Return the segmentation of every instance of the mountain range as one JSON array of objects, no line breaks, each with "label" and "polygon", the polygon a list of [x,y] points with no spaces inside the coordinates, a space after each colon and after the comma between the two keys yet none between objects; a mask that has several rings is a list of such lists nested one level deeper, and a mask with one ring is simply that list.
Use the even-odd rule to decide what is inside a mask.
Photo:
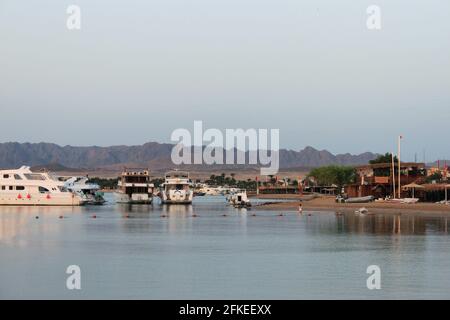
[{"label": "mountain range", "polygon": [[[170,169],[174,167],[171,160],[172,144],[151,142],[142,145],[130,146],[121,145],[108,147],[90,146],[86,147],[70,146],[61,146],[51,143],[26,143],[9,142],[0,144],[0,168],[16,168],[22,165],[35,166],[41,166],[52,165],[61,169],[116,169],[124,167],[147,167],[153,170]],[[330,164],[349,165],[365,164],[378,156],[374,153],[368,152],[357,155],[352,155],[348,153],[335,155],[325,150],[317,150],[312,147],[307,147],[299,151],[280,149],[280,168],[311,168]],[[233,166],[237,169],[253,167],[246,164],[246,166]],[[196,169],[206,168],[211,166],[201,165],[196,165]],[[231,166],[219,165],[214,165],[215,168]]]}]

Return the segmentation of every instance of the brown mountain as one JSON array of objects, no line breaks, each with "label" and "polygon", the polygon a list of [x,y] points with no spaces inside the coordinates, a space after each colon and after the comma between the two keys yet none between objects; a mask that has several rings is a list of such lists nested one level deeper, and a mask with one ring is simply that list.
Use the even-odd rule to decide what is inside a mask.
[{"label": "brown mountain", "polygon": [[[143,145],[133,146],[115,146],[105,147],[93,146],[85,147],[61,146],[50,143],[23,143],[9,142],[0,144],[0,168],[14,168],[24,165],[34,166],[57,165],[69,168],[90,169],[102,168],[107,169],[117,169],[124,166],[144,166],[153,169],[169,169],[174,167],[170,159],[173,145],[150,142]],[[349,165],[365,164],[370,160],[376,158],[377,154],[368,152],[359,155],[343,154],[335,155],[325,150],[320,151],[310,147],[298,151],[280,149],[280,168],[308,168],[332,164]],[[216,165],[212,168],[208,166],[197,165],[189,167],[199,169],[236,168],[234,169],[254,167],[256,166],[236,166]]]}]

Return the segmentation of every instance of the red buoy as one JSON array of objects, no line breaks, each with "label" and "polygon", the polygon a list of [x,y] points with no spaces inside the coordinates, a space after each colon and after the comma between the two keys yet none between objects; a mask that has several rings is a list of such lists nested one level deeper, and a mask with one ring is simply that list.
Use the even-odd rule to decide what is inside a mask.
[{"label": "red buoy", "polygon": [[21,194],[18,194],[17,198],[19,199],[23,199],[22,198]]},{"label": "red buoy", "polygon": [[50,194],[47,194],[46,198],[49,199],[51,198]]},{"label": "red buoy", "polygon": [[27,199],[31,199],[31,195],[29,194],[27,194]]}]

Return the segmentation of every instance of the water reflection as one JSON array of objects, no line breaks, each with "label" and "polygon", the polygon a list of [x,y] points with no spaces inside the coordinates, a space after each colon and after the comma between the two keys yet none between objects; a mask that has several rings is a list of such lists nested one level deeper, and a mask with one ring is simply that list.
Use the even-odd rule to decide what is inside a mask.
[{"label": "water reflection", "polygon": [[122,217],[126,217],[130,215],[131,214],[148,214],[153,211],[151,210],[153,209],[151,205],[128,204],[127,204],[116,204],[116,210],[120,213],[121,213]]},{"label": "water reflection", "polygon": [[[352,213],[306,212],[302,215],[290,212],[255,210],[236,209],[226,205],[223,198],[206,198],[194,200],[193,205],[114,205],[75,208],[35,207],[0,207],[0,256],[2,260],[0,275],[0,297],[51,298],[73,298],[73,293],[65,289],[65,269],[68,264],[79,263],[93,281],[88,281],[80,294],[84,298],[195,298],[199,299],[212,298],[357,298],[426,298],[433,294],[438,298],[450,296],[448,288],[450,261],[448,229],[448,216],[422,214],[385,214],[358,216]],[[383,272],[383,290],[376,293],[366,290],[366,267],[372,264],[381,265]],[[24,284],[24,274],[28,275]]]},{"label": "water reflection", "polygon": [[334,229],[340,233],[368,234],[379,235],[424,235],[428,233],[448,233],[448,216],[432,216],[425,214],[421,215],[413,214],[384,214],[360,216],[351,213],[336,215],[334,221],[328,221],[326,228],[323,224],[319,224],[326,230]]},{"label": "water reflection", "polygon": [[0,243],[11,243],[22,246],[27,244],[26,238],[31,236],[33,232],[40,236],[40,240],[44,238],[46,234],[61,232],[60,227],[56,224],[47,222],[60,220],[74,216],[79,215],[82,211],[81,207],[56,207],[8,206],[0,207]]}]

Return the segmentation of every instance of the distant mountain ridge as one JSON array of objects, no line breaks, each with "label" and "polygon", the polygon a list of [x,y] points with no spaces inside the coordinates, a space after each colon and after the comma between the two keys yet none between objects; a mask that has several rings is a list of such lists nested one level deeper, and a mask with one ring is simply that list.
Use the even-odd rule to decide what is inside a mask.
[{"label": "distant mountain ridge", "polygon": [[[0,144],[0,168],[14,168],[24,165],[37,167],[46,165],[61,166],[69,168],[88,169],[104,168],[102,169],[115,169],[126,166],[143,166],[152,169],[174,168],[171,160],[172,144],[151,142],[142,145],[130,146],[121,145],[108,147],[90,146],[86,147],[68,146],[61,146],[51,143],[25,143],[9,142]],[[317,150],[312,147],[308,147],[299,151],[280,149],[280,168],[309,168],[332,164],[347,165],[354,165],[365,164],[379,155],[369,152],[356,155],[352,155],[348,153],[335,155],[325,150]],[[206,165],[200,166],[195,167],[210,168]],[[219,165],[215,165],[214,167],[226,167]]]}]

